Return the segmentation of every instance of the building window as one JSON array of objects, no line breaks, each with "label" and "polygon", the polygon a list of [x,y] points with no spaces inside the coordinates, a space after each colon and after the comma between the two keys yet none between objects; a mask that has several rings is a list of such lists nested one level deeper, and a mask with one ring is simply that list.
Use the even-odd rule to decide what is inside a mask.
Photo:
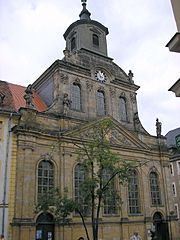
[{"label": "building window", "polygon": [[178,175],[180,175],[180,161],[177,162],[177,167]]},{"label": "building window", "polygon": [[94,34],[92,36],[93,41],[93,45],[99,47],[99,39],[98,35]]},{"label": "building window", "polygon": [[71,87],[71,107],[72,109],[80,111],[81,109],[81,89],[79,84],[73,83]]},{"label": "building window", "polygon": [[43,160],[39,163],[38,168],[38,198],[39,200],[42,196],[42,195],[47,193],[54,188],[54,167],[52,162],[45,160]]},{"label": "building window", "polygon": [[127,121],[128,120],[127,117],[127,112],[126,99],[124,97],[120,97],[119,100],[120,113],[120,117],[122,121]]},{"label": "building window", "polygon": [[133,171],[130,177],[128,185],[128,189],[129,203],[129,210],[130,214],[136,214],[140,213],[140,202],[139,193],[138,180],[138,176],[136,171]]},{"label": "building window", "polygon": [[[111,181],[107,187],[107,188],[104,194],[104,214],[112,215],[113,214],[117,214],[117,207],[116,202],[117,200],[115,188],[115,182],[116,181],[112,180]],[[111,171],[108,169],[104,169],[102,174],[103,184],[106,184],[108,182],[112,175]]]},{"label": "building window", "polygon": [[179,208],[177,202],[175,205],[174,203],[175,213],[177,217],[178,220],[179,218]]},{"label": "building window", "polygon": [[177,194],[176,193],[176,185],[173,181],[172,185],[172,189],[173,195],[175,198]]},{"label": "building window", "polygon": [[150,175],[150,185],[151,197],[151,201],[153,206],[161,205],[161,198],[160,189],[159,185],[158,176],[156,172],[151,172]]},{"label": "building window", "polygon": [[[85,202],[85,198],[83,192],[83,183],[85,179],[85,172],[84,168],[81,164],[77,164],[75,168],[74,177],[74,183],[75,199],[76,203],[78,203],[78,204],[81,209],[81,210],[84,214],[88,214],[88,210],[89,210],[87,203]],[[75,211],[76,214],[79,212]]]},{"label": "building window", "polygon": [[170,163],[170,171],[171,175],[175,176],[174,175],[174,170],[173,165],[174,164]]},{"label": "building window", "polygon": [[0,121],[0,141],[4,140],[3,139],[3,121]]},{"label": "building window", "polygon": [[75,49],[76,47],[76,38],[74,36],[71,40],[71,51]]},{"label": "building window", "polygon": [[101,91],[97,91],[97,114],[101,116],[105,115],[105,97],[103,92]]}]

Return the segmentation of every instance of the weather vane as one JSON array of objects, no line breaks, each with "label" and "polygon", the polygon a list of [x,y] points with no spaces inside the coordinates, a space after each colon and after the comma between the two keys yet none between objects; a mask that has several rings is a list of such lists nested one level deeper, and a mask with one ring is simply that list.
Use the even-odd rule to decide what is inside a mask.
[{"label": "weather vane", "polygon": [[81,0],[81,1],[83,4],[87,2],[87,0]]}]

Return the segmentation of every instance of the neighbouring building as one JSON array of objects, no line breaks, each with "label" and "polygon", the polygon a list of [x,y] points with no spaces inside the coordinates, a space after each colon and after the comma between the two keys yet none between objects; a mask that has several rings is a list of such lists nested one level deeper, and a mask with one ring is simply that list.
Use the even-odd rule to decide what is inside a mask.
[{"label": "neighbouring building", "polygon": [[169,131],[166,135],[167,140],[167,144],[170,154],[170,165],[171,181],[172,195],[174,203],[174,211],[177,216],[178,221],[179,235],[180,237],[180,128],[179,128]]},{"label": "neighbouring building", "polygon": [[[106,37],[108,30],[104,25],[90,18],[90,13],[85,6],[87,1],[83,0],[83,9],[80,14],[80,19],[71,24],[64,33],[64,38],[66,42],[63,59],[55,61],[34,83],[26,88],[0,81],[0,93],[4,94],[0,108],[0,120],[4,116],[12,101],[17,104],[15,108],[11,110],[12,114],[10,119],[16,117],[11,128],[11,144],[8,148],[9,155],[8,166],[11,167],[8,173],[9,182],[7,203],[9,211],[7,223],[8,233],[7,240],[29,240],[33,239],[40,240],[75,240],[85,235],[80,218],[74,213],[70,214],[72,221],[67,225],[58,224],[54,220],[53,214],[35,213],[35,206],[43,193],[50,188],[57,187],[62,191],[66,186],[69,190],[68,194],[72,197],[78,198],[78,190],[81,179],[82,173],[77,160],[77,156],[73,142],[79,142],[82,137],[87,141],[92,138],[90,134],[95,123],[109,117],[113,123],[113,128],[111,134],[111,147],[123,160],[140,162],[139,166],[134,172],[128,186],[115,186],[123,201],[120,209],[107,204],[101,211],[101,217],[99,239],[104,240],[128,240],[134,231],[138,231],[144,240],[150,240],[150,231],[153,230],[158,240],[178,240],[178,233],[177,220],[172,199],[169,166],[169,155],[166,143],[166,138],[161,135],[161,123],[156,120],[157,136],[150,135],[143,127],[139,118],[136,95],[139,88],[134,81],[132,72],[126,73],[108,56]],[[4,83],[9,89],[9,95],[2,90]],[[3,121],[3,127],[5,120],[8,129],[9,114]],[[1,162],[6,160],[4,152]],[[90,219],[86,218],[87,224]]]},{"label": "neighbouring building", "polygon": [[[0,233],[4,234],[7,240],[8,232],[9,220],[7,219],[12,219],[14,215],[14,204],[16,176],[16,167],[17,139],[16,135],[12,134],[12,127],[16,125],[20,116],[18,111],[21,107],[25,107],[26,105],[25,99],[23,98],[26,88],[24,87],[2,81],[0,81]],[[44,111],[47,107],[42,102],[40,98],[39,99],[37,95],[34,91],[33,96],[33,102],[36,107],[39,111]]]},{"label": "neighbouring building", "polygon": [[179,15],[180,11],[180,1],[178,0],[171,0],[172,8],[174,15],[175,20],[177,27],[177,31],[171,39],[167,44],[166,47],[168,47],[170,51],[175,52],[176,52],[180,53],[180,13]]},{"label": "neighbouring building", "polygon": [[175,93],[176,97],[180,97],[180,79],[178,79],[168,91],[171,91]]}]

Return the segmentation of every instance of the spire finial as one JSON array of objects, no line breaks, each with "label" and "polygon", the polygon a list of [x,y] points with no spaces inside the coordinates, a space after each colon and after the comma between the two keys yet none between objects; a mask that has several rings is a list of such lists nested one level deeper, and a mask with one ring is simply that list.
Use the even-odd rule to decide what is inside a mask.
[{"label": "spire finial", "polygon": [[80,16],[79,14],[81,21],[83,19],[90,20],[90,16],[91,14],[86,8],[86,4],[87,0],[81,0],[83,8],[83,9],[80,14]]},{"label": "spire finial", "polygon": [[86,4],[87,0],[81,0],[83,6],[83,4]]}]

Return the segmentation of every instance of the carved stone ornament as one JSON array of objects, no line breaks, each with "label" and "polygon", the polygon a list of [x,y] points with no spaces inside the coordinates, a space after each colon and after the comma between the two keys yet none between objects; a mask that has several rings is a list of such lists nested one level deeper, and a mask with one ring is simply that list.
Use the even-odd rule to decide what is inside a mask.
[{"label": "carved stone ornament", "polygon": [[160,123],[158,118],[157,117],[156,122],[156,131],[157,137],[161,137],[162,125],[161,121]]},{"label": "carved stone ornament", "polygon": [[130,96],[132,103],[136,103],[136,94],[135,93],[131,93]]},{"label": "carved stone ornament", "polygon": [[133,117],[134,122],[134,126],[136,131],[139,131],[140,129],[141,124],[139,119],[138,112],[134,113],[134,119]]},{"label": "carved stone ornament", "polygon": [[63,114],[66,115],[67,115],[68,112],[70,108],[71,102],[72,101],[68,98],[68,94],[66,93],[64,93],[63,106]]},{"label": "carved stone ornament", "polygon": [[46,153],[42,155],[41,154],[41,159],[45,160],[46,161],[52,160],[52,155],[50,153]]},{"label": "carved stone ornament", "polygon": [[115,129],[113,129],[111,133],[110,142],[113,144],[119,144],[125,146],[136,146],[131,142],[129,141],[126,137],[119,133],[120,132]]},{"label": "carved stone ornament", "polygon": [[104,93],[104,87],[102,86],[100,86],[98,90],[99,91],[103,91]]},{"label": "carved stone ornament", "polygon": [[116,95],[116,89],[111,87],[110,88],[110,94],[112,98],[113,96],[113,99]]},{"label": "carved stone ornament", "polygon": [[4,94],[0,92],[0,106],[4,105],[3,104],[3,103],[5,96]]},{"label": "carved stone ornament", "polygon": [[80,84],[80,79],[78,78],[76,78],[74,82],[76,84]]},{"label": "carved stone ornament", "polygon": [[68,83],[68,75],[63,73],[61,73],[60,76],[63,83],[66,84]]},{"label": "carved stone ornament", "polygon": [[34,108],[33,101],[32,103],[33,97],[33,91],[32,86],[33,85],[29,84],[25,91],[26,95],[25,93],[24,98],[26,102],[26,107],[29,108]]},{"label": "carved stone ornament", "polygon": [[86,81],[86,85],[89,92],[91,92],[93,88],[93,84],[89,81]]},{"label": "carved stone ornament", "polygon": [[128,75],[128,80],[133,83],[134,83],[133,79],[134,75],[132,71],[130,69]]},{"label": "carved stone ornament", "polygon": [[125,93],[123,91],[120,95],[120,97],[125,98]]}]

